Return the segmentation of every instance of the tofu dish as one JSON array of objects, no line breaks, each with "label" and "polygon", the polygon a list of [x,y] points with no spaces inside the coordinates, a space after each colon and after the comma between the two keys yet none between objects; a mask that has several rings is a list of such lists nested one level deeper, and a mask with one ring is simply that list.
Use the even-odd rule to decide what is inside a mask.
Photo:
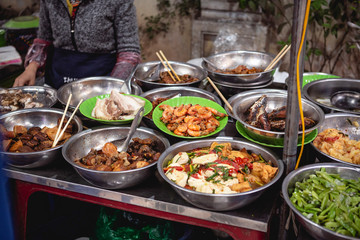
[{"label": "tofu dish", "polygon": [[260,187],[270,182],[277,175],[278,168],[273,166],[263,158],[260,154],[250,153],[244,148],[240,150],[233,150],[230,143],[221,143],[213,142],[210,147],[204,148],[200,148],[187,152],[180,152],[176,154],[164,169],[165,175],[179,186],[192,190],[204,193],[217,194],[226,194],[246,192]]}]

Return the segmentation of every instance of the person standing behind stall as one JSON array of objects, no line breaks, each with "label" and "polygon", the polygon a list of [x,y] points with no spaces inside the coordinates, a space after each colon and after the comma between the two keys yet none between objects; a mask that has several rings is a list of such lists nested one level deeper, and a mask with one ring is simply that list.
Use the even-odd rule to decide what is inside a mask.
[{"label": "person standing behind stall", "polygon": [[35,85],[35,78],[45,72],[45,83],[57,89],[64,84],[86,77],[97,76],[113,76],[124,80],[141,60],[135,7],[132,0],[41,0],[39,15],[40,19],[38,35],[33,44],[29,49],[24,61],[25,71],[16,78],[13,86]]}]

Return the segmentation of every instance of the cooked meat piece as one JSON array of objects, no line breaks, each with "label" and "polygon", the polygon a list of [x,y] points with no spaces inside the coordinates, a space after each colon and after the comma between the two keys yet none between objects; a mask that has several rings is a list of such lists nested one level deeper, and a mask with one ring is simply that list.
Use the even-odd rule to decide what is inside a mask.
[{"label": "cooked meat piece", "polygon": [[151,151],[152,151],[150,147],[148,146],[150,145],[141,145],[138,152],[141,154],[142,153],[147,153]]},{"label": "cooked meat piece", "polygon": [[285,120],[272,120],[271,122],[270,120],[271,129],[274,131],[285,131]]},{"label": "cooked meat piece", "polygon": [[45,141],[50,139],[48,137],[47,134],[41,132],[37,132],[34,136],[33,139],[37,140],[38,141]]},{"label": "cooked meat piece", "polygon": [[33,148],[39,144],[39,141],[35,140],[36,139],[32,139],[30,140],[25,142],[24,140],[23,144],[32,148]]},{"label": "cooked meat piece", "polygon": [[150,138],[142,139],[136,138],[132,140],[141,144],[147,145],[151,145],[154,141]]},{"label": "cooked meat piece", "polygon": [[19,140],[13,144],[9,149],[9,152],[14,152],[18,151],[19,148],[23,146],[23,144],[21,140]]},{"label": "cooked meat piece", "polygon": [[117,147],[112,143],[108,142],[103,146],[102,151],[106,156],[110,157],[110,158],[118,155]]},{"label": "cooked meat piece", "polygon": [[15,125],[13,128],[13,129],[15,136],[18,136],[19,134],[23,134],[27,133],[27,128],[23,126],[19,125]]},{"label": "cooked meat piece", "polygon": [[162,153],[158,152],[154,154],[152,159],[153,161],[157,161],[159,158],[161,154]]},{"label": "cooked meat piece", "polygon": [[33,137],[34,136],[27,133],[25,134],[24,134],[18,137],[20,139],[25,141],[26,139],[28,141],[32,139]]},{"label": "cooked meat piece", "polygon": [[[72,120],[67,127],[65,131],[65,132],[70,133],[74,132],[73,131],[74,126],[75,122],[76,121]],[[61,129],[67,124],[68,120],[68,118],[64,118],[63,123],[61,127]],[[60,125],[61,119],[60,117],[57,122],[57,128]]]},{"label": "cooked meat piece", "polygon": [[[313,120],[313,119],[306,117],[304,117],[305,128],[307,129],[308,128],[314,127],[312,126],[316,125],[316,121]],[[300,129],[302,129],[301,127],[300,125]]]},{"label": "cooked meat piece", "polygon": [[274,109],[273,111],[268,114],[268,116],[269,120],[280,119],[285,119],[286,117],[286,106],[284,106],[277,109]]},{"label": "cooked meat piece", "polygon": [[2,151],[8,151],[9,148],[12,141],[11,139],[6,139],[8,140],[3,140],[2,143]]},{"label": "cooked meat piece", "polygon": [[40,148],[45,149],[51,148],[52,147],[53,141],[49,140],[45,140],[47,141],[41,141],[40,144]]},{"label": "cooked meat piece", "polygon": [[28,152],[34,152],[34,151],[31,147],[24,145],[22,146],[19,148],[18,148],[17,152],[25,153]]},{"label": "cooked meat piece", "polygon": [[27,132],[32,135],[35,135],[36,133],[41,131],[41,128],[39,127],[31,127]]},{"label": "cooked meat piece", "polygon": [[3,133],[3,137],[6,139],[11,139],[16,137],[14,131],[7,131],[7,130]]},{"label": "cooked meat piece", "polygon": [[258,120],[261,125],[262,129],[267,130],[271,130],[271,126],[268,119],[267,114],[264,110],[264,113],[259,116],[258,119]]},{"label": "cooked meat piece", "polygon": [[95,170],[104,171],[112,171],[111,167],[106,165],[102,165],[104,164],[100,165],[99,165],[95,167]]}]

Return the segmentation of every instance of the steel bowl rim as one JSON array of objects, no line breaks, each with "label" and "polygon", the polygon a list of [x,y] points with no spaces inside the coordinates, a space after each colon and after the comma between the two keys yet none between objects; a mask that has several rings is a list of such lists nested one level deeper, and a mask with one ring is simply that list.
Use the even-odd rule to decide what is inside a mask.
[{"label": "steel bowl rim", "polygon": [[264,84],[260,85],[248,86],[243,86],[229,85],[225,84],[215,81],[213,81],[215,85],[218,85],[222,87],[234,89],[247,89],[251,90],[254,89],[258,89],[265,88],[269,86],[273,83],[273,77],[272,79]]},{"label": "steel bowl rim", "polygon": [[[194,68],[199,70],[199,72],[202,72],[204,77],[202,79],[200,78],[196,81],[185,83],[168,84],[166,83],[159,83],[155,81],[145,81],[144,79],[140,79],[135,77],[136,73],[135,71],[134,77],[135,81],[139,81],[143,83],[146,83],[154,85],[163,86],[186,86],[195,84],[200,82],[207,78],[207,72],[202,68],[196,65],[189,63],[185,62],[173,61],[167,61],[171,64],[177,64],[188,65]],[[141,63],[136,67],[139,68],[139,66],[150,64],[159,64],[162,62],[158,61],[149,61],[151,62],[147,62]]]},{"label": "steel bowl rim", "polygon": [[[94,133],[104,131],[104,130],[129,129],[130,131],[130,127],[102,127],[104,128],[92,129],[88,129],[77,134],[71,137],[63,146],[62,151],[62,155],[65,160],[72,165],[75,169],[88,172],[102,175],[103,174],[109,175],[107,174],[113,175],[121,173],[126,174],[141,171],[152,167],[157,164],[158,160],[144,167],[133,169],[121,171],[103,171],[90,169],[80,166],[70,159],[69,160],[66,154],[65,154],[68,147],[71,143],[71,142],[75,141],[79,138],[90,133]],[[165,148],[170,147],[170,143],[168,139],[161,135],[161,133],[155,130],[148,128],[142,127],[138,127],[136,130],[144,131],[152,134],[159,138],[164,143],[165,147]],[[76,136],[76,139],[72,137]]]},{"label": "steel bowl rim", "polygon": [[291,210],[295,212],[296,216],[300,218],[308,224],[315,226],[328,233],[329,234],[334,235],[338,237],[356,240],[360,238],[356,238],[340,234],[339,234],[324,227],[314,222],[302,215],[300,211],[296,209],[296,207],[291,203],[289,194],[288,193],[288,189],[290,181],[297,175],[304,171],[317,169],[320,170],[320,168],[339,168],[351,170],[360,173],[360,169],[354,168],[338,163],[314,163],[316,164],[312,164],[304,166],[292,171],[284,178],[281,189],[283,194],[283,197],[288,206],[292,209]]},{"label": "steel bowl rim", "polygon": [[203,93],[208,95],[214,98],[216,103],[217,102],[220,105],[222,105],[222,103],[219,97],[212,93],[206,90],[189,86],[181,87],[173,86],[175,87],[169,87],[155,88],[145,92],[140,95],[140,96],[145,98],[147,96],[150,94],[156,93],[160,91],[165,91],[169,90],[172,91],[176,91],[177,89],[186,90]]},{"label": "steel bowl rim", "polygon": [[[244,127],[257,130],[266,133],[273,134],[277,136],[283,136],[285,135],[285,131],[283,132],[279,132],[261,129],[253,126],[247,123],[239,117],[237,116],[239,115],[237,111],[238,108],[241,103],[241,101],[237,101],[239,102],[235,103],[233,108],[234,112],[235,119],[239,121]],[[321,125],[324,120],[324,114],[321,108],[315,104],[308,100],[304,98],[302,98],[302,103],[305,103],[315,108],[319,114],[320,119],[319,119],[318,123],[314,126],[305,130],[305,133],[309,133],[316,129]],[[270,93],[272,97],[273,96],[278,96],[283,97],[284,95],[287,96],[287,93],[286,95],[281,93]],[[299,130],[297,135],[302,134],[302,131]]]},{"label": "steel bowl rim", "polygon": [[[213,74],[218,74],[219,76],[226,77],[238,77],[255,76],[260,74],[261,73],[269,73],[271,72],[278,67],[279,63],[279,62],[271,69],[262,72],[249,74],[227,74],[215,72],[209,69],[206,64],[202,60],[202,67],[207,71]],[[232,50],[234,51],[229,51],[223,52],[216,54],[211,55],[206,58],[209,59],[214,58],[216,57],[227,54],[234,53],[247,53],[264,54],[266,55],[274,58],[276,56],[270,53],[260,51],[236,50]]]},{"label": "steel bowl rim", "polygon": [[[202,196],[206,196],[214,198],[215,197],[235,197],[244,196],[256,193],[265,190],[275,184],[281,177],[283,173],[284,169],[284,165],[280,158],[271,150],[265,147],[261,147],[258,145],[247,140],[235,137],[218,137],[214,138],[200,140],[190,141],[182,141],[172,145],[162,153],[157,163],[157,168],[158,172],[162,178],[168,183],[169,183],[171,187],[175,188],[183,192],[187,192],[193,194]],[[166,156],[169,155],[169,152],[185,143],[192,143],[195,145],[199,142],[203,142],[204,140],[209,141],[233,141],[244,142],[262,149],[266,151],[275,157],[278,165],[278,172],[274,178],[268,183],[258,188],[254,189],[250,191],[239,193],[231,193],[227,194],[223,193],[216,194],[204,193],[184,188],[178,185],[173,182],[164,174],[162,165]]]},{"label": "steel bowl rim", "polygon": [[[343,165],[352,166],[358,168],[360,168],[360,164],[356,164],[347,162],[336,158],[329,155],[316,148],[313,143],[314,142],[310,142],[311,146],[319,153],[332,160]],[[342,112],[337,112],[339,113],[335,113],[325,114],[325,119],[334,117],[339,116],[352,117],[359,118],[360,121],[360,117],[359,115]],[[320,134],[320,131],[319,132]]]},{"label": "steel bowl rim", "polygon": [[[4,88],[0,88],[1,89],[9,90],[16,89],[21,89],[19,90],[28,89],[45,89],[43,90],[47,93],[51,93],[54,97],[54,99],[51,98],[51,104],[50,104],[45,107],[40,107],[43,108],[50,108],[55,105],[55,104],[58,100],[57,90],[49,86],[17,86],[19,87]],[[23,109],[18,109],[20,110],[15,110],[18,111]]]},{"label": "steel bowl rim", "polygon": [[326,105],[317,101],[311,97],[308,93],[309,88],[313,86],[314,85],[319,84],[323,82],[330,82],[342,80],[343,82],[344,80],[350,82],[359,83],[360,80],[359,79],[341,78],[327,78],[325,79],[321,79],[314,81],[308,83],[304,86],[302,91],[306,99],[307,99],[315,104],[316,104],[326,109],[328,109],[346,113],[356,114],[359,115],[360,113],[360,112],[352,111],[340,108],[337,107],[332,105],[333,106]]},{"label": "steel bowl rim", "polygon": [[[62,93],[64,90],[66,88],[74,84],[81,83],[89,81],[103,80],[107,80],[119,82],[124,82],[126,81],[122,79],[109,76],[93,76],[95,77],[90,77],[82,78],[78,80],[62,85],[57,91],[58,93]],[[61,99],[60,94],[57,94],[57,99],[61,104],[66,105],[67,101],[67,99]],[[136,85],[138,85],[134,82],[131,83]],[[74,106],[73,106],[74,108],[76,107]],[[140,86],[139,88],[141,89]]]},{"label": "steel bowl rim", "polygon": [[[23,109],[7,113],[1,116],[0,117],[0,121],[5,118],[12,115],[18,114],[24,112],[34,112],[31,110],[43,110],[40,112],[55,112],[60,113],[60,117],[63,113],[63,110],[55,108],[33,108],[29,109]],[[52,148],[40,151],[21,153],[9,152],[0,150],[0,154],[4,154],[10,156],[29,156],[36,155],[40,153],[47,153],[54,150],[62,148],[67,143],[60,145]],[[83,125],[81,119],[74,115],[73,120],[78,123],[77,124],[79,128],[77,133],[73,135],[75,135],[83,131]],[[70,115],[71,114],[67,113],[69,117]]]}]

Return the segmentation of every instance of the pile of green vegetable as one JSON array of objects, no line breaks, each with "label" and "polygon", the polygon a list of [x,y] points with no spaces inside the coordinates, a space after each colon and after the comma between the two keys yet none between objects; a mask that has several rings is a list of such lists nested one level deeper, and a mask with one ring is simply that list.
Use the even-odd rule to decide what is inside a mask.
[{"label": "pile of green vegetable", "polygon": [[316,171],[315,174],[310,175],[308,179],[305,179],[301,182],[296,182],[295,187],[292,193],[290,199],[294,206],[306,217],[316,223],[326,228],[341,234],[356,237],[360,237],[360,177],[356,180],[352,179],[345,179],[336,174],[327,173],[324,167],[319,170],[321,171]]}]

